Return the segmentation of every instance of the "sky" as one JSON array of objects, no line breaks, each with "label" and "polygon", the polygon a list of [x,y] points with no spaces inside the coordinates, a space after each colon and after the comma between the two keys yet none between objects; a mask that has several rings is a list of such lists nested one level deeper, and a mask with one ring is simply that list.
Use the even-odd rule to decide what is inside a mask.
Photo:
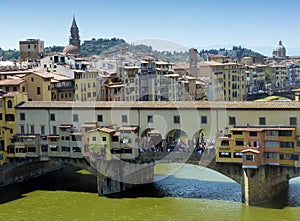
[{"label": "sky", "polygon": [[163,40],[162,44],[167,42],[187,48],[193,47],[198,48],[204,48],[214,46],[239,45],[255,48],[266,47],[270,49],[270,55],[280,40],[282,40],[289,56],[289,48],[300,55],[300,0],[294,0],[279,1],[273,0],[172,0],[72,0],[14,0],[0,0],[0,48],[5,49],[19,49],[19,41],[34,38],[44,40],[46,46],[60,45],[65,47],[68,43],[73,14],[76,19],[82,41],[94,38],[110,38],[115,37],[122,38],[129,42],[140,42],[145,39]]}]

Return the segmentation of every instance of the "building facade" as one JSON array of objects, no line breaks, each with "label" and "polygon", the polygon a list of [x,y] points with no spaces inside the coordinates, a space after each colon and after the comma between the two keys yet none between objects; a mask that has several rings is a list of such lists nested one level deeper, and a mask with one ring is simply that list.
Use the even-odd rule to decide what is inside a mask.
[{"label": "building facade", "polygon": [[45,53],[44,45],[44,41],[37,39],[28,39],[25,41],[21,41],[19,42],[20,50],[20,60],[23,61],[27,60],[30,61],[35,61],[39,60],[44,57]]}]

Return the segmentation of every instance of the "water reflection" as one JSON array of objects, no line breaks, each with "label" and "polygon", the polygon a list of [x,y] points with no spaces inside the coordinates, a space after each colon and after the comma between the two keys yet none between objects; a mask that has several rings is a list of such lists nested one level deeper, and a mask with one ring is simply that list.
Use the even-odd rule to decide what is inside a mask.
[{"label": "water reflection", "polygon": [[18,183],[3,187],[0,188],[0,204],[14,200],[24,197],[24,194],[38,190],[44,190],[51,191],[62,190],[76,192],[86,192],[97,193],[97,184],[96,177],[89,174],[77,173],[78,168],[70,166],[67,166],[62,169],[37,178],[32,179],[21,183]]}]

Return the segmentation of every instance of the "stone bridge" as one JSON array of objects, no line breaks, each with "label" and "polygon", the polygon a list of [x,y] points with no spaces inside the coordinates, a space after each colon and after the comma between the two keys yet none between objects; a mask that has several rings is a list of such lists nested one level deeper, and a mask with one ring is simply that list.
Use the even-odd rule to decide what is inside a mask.
[{"label": "stone bridge", "polygon": [[289,179],[300,176],[300,168],[292,167],[264,165],[256,169],[244,169],[240,163],[220,163],[216,162],[214,153],[210,153],[204,152],[203,154],[195,153],[179,153],[173,152],[169,153],[157,152],[141,153],[139,158],[135,161],[128,162],[116,159],[108,161],[101,159],[91,160],[87,157],[79,158],[75,159],[71,158],[53,157],[46,161],[42,161],[38,158],[12,158],[10,162],[0,167],[0,185],[7,185],[12,183],[19,182],[51,172],[60,169],[66,164],[75,166],[87,170],[97,177],[98,195],[105,195],[124,191],[136,185],[153,182],[154,172],[154,167],[156,164],[179,163],[186,163],[209,168],[222,174],[232,179],[241,185],[243,202],[249,205],[253,205],[262,202],[271,200],[288,187]]}]

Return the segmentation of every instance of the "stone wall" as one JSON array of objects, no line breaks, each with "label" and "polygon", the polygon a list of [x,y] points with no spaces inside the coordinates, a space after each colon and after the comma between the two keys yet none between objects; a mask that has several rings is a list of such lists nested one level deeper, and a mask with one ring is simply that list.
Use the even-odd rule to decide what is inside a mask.
[{"label": "stone wall", "polygon": [[22,182],[48,173],[62,168],[62,164],[58,161],[39,161],[31,160],[29,161],[23,160],[19,161],[14,161],[1,167],[0,168],[0,186],[2,186],[12,184],[18,182]]}]

